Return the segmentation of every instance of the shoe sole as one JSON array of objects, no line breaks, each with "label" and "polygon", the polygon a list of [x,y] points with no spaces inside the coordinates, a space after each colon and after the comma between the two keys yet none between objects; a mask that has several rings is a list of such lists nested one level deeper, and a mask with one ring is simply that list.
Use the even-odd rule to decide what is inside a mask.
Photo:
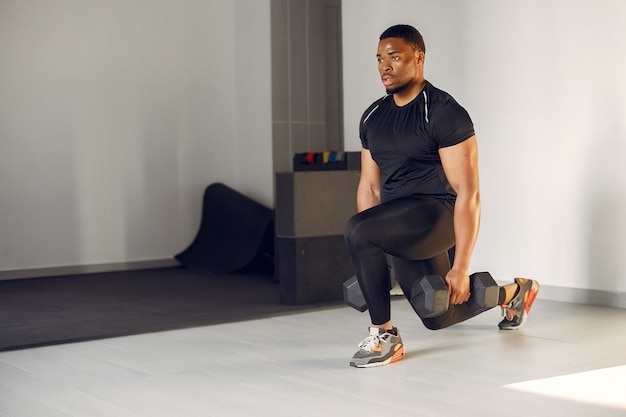
[{"label": "shoe sole", "polygon": [[359,365],[353,362],[350,362],[350,366],[358,368],[365,368],[378,367],[393,363],[398,361],[404,357],[405,351],[403,345],[394,355],[384,361],[370,363]]},{"label": "shoe sole", "polygon": [[518,326],[500,327],[501,330],[517,330],[524,326],[527,320],[528,315],[531,308],[537,296],[539,291],[540,285],[537,281],[532,280],[531,288],[528,292],[528,295],[524,307],[523,314],[521,322]]}]

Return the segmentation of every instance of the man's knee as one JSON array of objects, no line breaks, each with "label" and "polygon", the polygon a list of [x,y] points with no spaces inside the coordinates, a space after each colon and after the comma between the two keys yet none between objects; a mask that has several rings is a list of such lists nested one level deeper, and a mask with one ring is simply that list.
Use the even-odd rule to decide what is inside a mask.
[{"label": "man's knee", "polygon": [[432,330],[434,331],[443,329],[448,327],[453,324],[447,320],[445,320],[443,316],[438,316],[438,317],[422,319],[422,321],[424,325],[427,329]]},{"label": "man's knee", "polygon": [[363,226],[363,222],[358,214],[351,217],[346,223],[344,231],[344,236],[345,240],[349,245],[356,244],[363,241],[367,240],[367,228]]}]

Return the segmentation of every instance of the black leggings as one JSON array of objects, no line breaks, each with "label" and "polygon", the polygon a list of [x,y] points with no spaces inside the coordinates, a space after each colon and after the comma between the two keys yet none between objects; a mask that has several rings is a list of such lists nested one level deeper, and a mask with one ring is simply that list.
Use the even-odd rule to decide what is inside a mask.
[{"label": "black leggings", "polygon": [[[348,220],[345,233],[345,238],[359,284],[367,303],[372,324],[380,325],[390,320],[390,276],[387,260],[387,253],[391,257],[395,275],[406,297],[409,298],[413,282],[427,274],[436,274],[444,278],[450,268],[448,252],[455,244],[452,209],[439,200],[429,197],[406,197],[386,202],[359,213]],[[440,329],[473,317],[476,313],[471,313],[465,304],[451,305],[447,312],[434,318],[422,318],[424,325],[431,330]]]}]

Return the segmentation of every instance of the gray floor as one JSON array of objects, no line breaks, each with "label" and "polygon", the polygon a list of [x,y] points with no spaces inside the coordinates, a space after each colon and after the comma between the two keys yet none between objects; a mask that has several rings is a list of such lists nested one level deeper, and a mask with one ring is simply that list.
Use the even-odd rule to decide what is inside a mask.
[{"label": "gray floor", "polygon": [[296,416],[360,416],[365,415],[398,416],[622,416],[626,415],[626,310],[604,308],[537,300],[525,329],[513,332],[498,332],[499,309],[495,309],[456,327],[436,332],[424,329],[404,299],[393,301],[394,323],[400,328],[408,352],[404,359],[394,364],[374,369],[354,369],[347,364],[359,340],[366,335],[367,315],[345,307],[239,323],[0,353],[0,417],[97,417]]}]

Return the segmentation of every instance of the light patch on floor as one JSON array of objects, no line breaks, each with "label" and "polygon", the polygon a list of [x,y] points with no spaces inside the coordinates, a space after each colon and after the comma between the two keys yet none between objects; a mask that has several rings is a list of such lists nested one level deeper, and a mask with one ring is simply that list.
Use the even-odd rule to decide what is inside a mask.
[{"label": "light patch on floor", "polygon": [[596,370],[561,376],[529,381],[507,385],[503,387],[526,392],[590,404],[626,409],[626,398],[623,393],[626,386],[626,366],[615,367]]}]

